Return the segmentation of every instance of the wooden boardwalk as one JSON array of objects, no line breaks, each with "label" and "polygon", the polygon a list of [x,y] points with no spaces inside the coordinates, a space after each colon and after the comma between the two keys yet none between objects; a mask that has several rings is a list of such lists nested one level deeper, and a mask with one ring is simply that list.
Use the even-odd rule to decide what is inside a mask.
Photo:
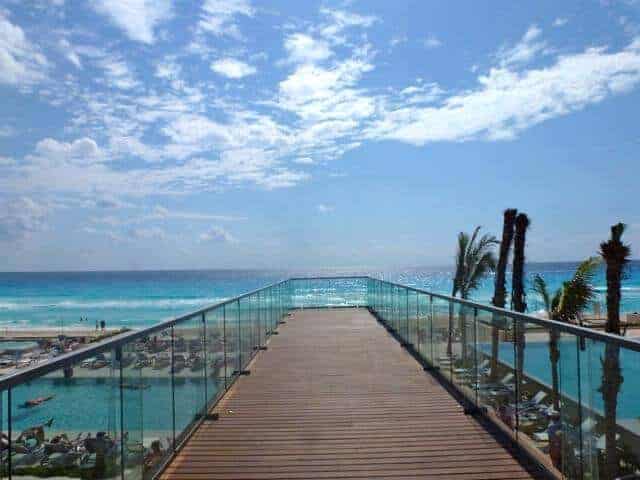
[{"label": "wooden boardwalk", "polygon": [[482,426],[474,417],[465,415],[462,408],[437,380],[431,377],[365,309],[298,310],[270,341],[268,351],[260,352],[250,366],[251,374],[239,380],[214,410],[220,414],[219,421],[206,421],[196,432],[161,477],[165,479],[387,479],[430,478],[499,479],[544,478],[534,467],[522,462],[496,440],[490,428]]}]

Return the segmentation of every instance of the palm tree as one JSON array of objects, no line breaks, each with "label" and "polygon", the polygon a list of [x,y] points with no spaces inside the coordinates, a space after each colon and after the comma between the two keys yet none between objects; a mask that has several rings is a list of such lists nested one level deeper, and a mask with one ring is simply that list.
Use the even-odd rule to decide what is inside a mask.
[{"label": "palm tree", "polygon": [[[528,215],[521,213],[516,216],[515,225],[514,250],[512,278],[512,307],[515,311],[523,313],[527,309],[524,281],[525,248],[526,242],[526,233],[530,223]],[[525,325],[514,322],[517,357],[516,359],[518,378],[522,378],[524,363],[525,335]]]},{"label": "palm tree", "polygon": [[[533,283],[533,289],[543,300],[547,314],[550,319],[562,322],[574,322],[578,320],[591,301],[595,296],[595,291],[592,286],[592,281],[600,261],[598,257],[591,257],[579,265],[572,279],[564,283],[551,298],[545,280],[539,275],[535,275]],[[559,344],[560,332],[552,327],[549,331],[549,353],[552,375],[552,399],[554,408],[559,411],[559,386],[558,363],[560,356]]]},{"label": "palm tree", "polygon": [[[605,348],[605,357],[602,361],[602,384],[600,390],[602,394],[604,403],[605,445],[605,460],[606,478],[614,478],[618,476],[619,468],[618,453],[616,448],[617,410],[617,396],[624,379],[622,375],[619,358],[619,345],[607,341]],[[620,335],[620,313],[621,283],[626,265],[629,261],[630,253],[630,247],[622,242],[621,238],[626,228],[625,224],[619,223],[611,227],[611,236],[609,240],[600,244],[600,254],[606,263],[607,301],[607,319],[605,330],[609,333]]]},{"label": "palm tree", "polygon": [[[485,234],[478,238],[481,227],[477,226],[471,236],[461,231],[458,236],[458,249],[456,255],[456,269],[453,283],[452,296],[459,296],[464,299],[468,299],[471,292],[478,288],[483,278],[489,273],[495,270],[496,262],[493,246],[499,242],[493,235]],[[463,358],[466,358],[466,330],[465,325],[466,321],[463,306],[460,316],[460,326],[463,338]],[[449,334],[447,352],[451,356],[453,322],[452,315],[449,315]]]},{"label": "palm tree", "polygon": [[[508,262],[509,254],[513,240],[515,219],[517,215],[517,209],[508,209],[504,211],[504,217],[502,239],[500,246],[495,278],[494,295],[492,301],[493,305],[500,308],[504,308],[506,303],[506,267]],[[490,380],[495,381],[497,377],[499,350],[499,329],[498,324],[499,318],[494,314],[492,324],[492,348],[490,372]]]}]

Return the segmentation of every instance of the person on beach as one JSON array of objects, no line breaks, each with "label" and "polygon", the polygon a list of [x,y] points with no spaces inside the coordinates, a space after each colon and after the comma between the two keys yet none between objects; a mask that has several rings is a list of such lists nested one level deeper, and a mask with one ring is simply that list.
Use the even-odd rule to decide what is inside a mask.
[{"label": "person on beach", "polygon": [[560,420],[560,413],[556,411],[553,411],[550,416],[550,422],[547,431],[549,442],[549,455],[555,467],[561,470],[562,460],[562,426]]}]

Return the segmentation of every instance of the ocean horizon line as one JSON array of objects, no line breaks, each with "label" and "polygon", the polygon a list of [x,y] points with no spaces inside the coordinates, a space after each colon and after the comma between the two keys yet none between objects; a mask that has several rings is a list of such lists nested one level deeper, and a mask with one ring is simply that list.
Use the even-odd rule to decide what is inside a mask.
[{"label": "ocean horizon line", "polygon": [[[360,273],[364,274],[376,271],[389,272],[408,271],[426,269],[452,271],[454,267],[453,263],[449,265],[426,265],[404,266],[356,266],[352,267],[344,266],[283,268],[269,267],[244,267],[196,268],[169,268],[147,269],[83,269],[45,270],[14,270],[0,271],[0,274],[62,274],[85,273],[156,273],[179,272],[220,272],[224,273],[233,272],[260,273],[296,273],[305,272],[309,273],[326,271],[331,272],[341,271],[356,274]],[[549,265],[577,265],[585,259],[580,260],[563,260],[527,261],[526,265],[532,266]],[[629,264],[640,264],[640,258],[630,260]]]}]

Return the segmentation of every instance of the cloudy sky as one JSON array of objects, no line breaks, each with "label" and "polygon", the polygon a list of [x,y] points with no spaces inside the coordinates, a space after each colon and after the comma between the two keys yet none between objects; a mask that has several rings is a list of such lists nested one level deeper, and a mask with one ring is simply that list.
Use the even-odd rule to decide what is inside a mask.
[{"label": "cloudy sky", "polygon": [[0,270],[280,267],[378,267],[450,264],[457,231],[479,224],[498,234],[503,208],[516,206],[531,216],[530,260],[573,260],[592,254],[612,223],[623,220],[632,226],[627,239],[640,244],[640,121],[640,2],[384,1],[209,0],[189,2],[170,0],[1,0],[0,11]]}]

